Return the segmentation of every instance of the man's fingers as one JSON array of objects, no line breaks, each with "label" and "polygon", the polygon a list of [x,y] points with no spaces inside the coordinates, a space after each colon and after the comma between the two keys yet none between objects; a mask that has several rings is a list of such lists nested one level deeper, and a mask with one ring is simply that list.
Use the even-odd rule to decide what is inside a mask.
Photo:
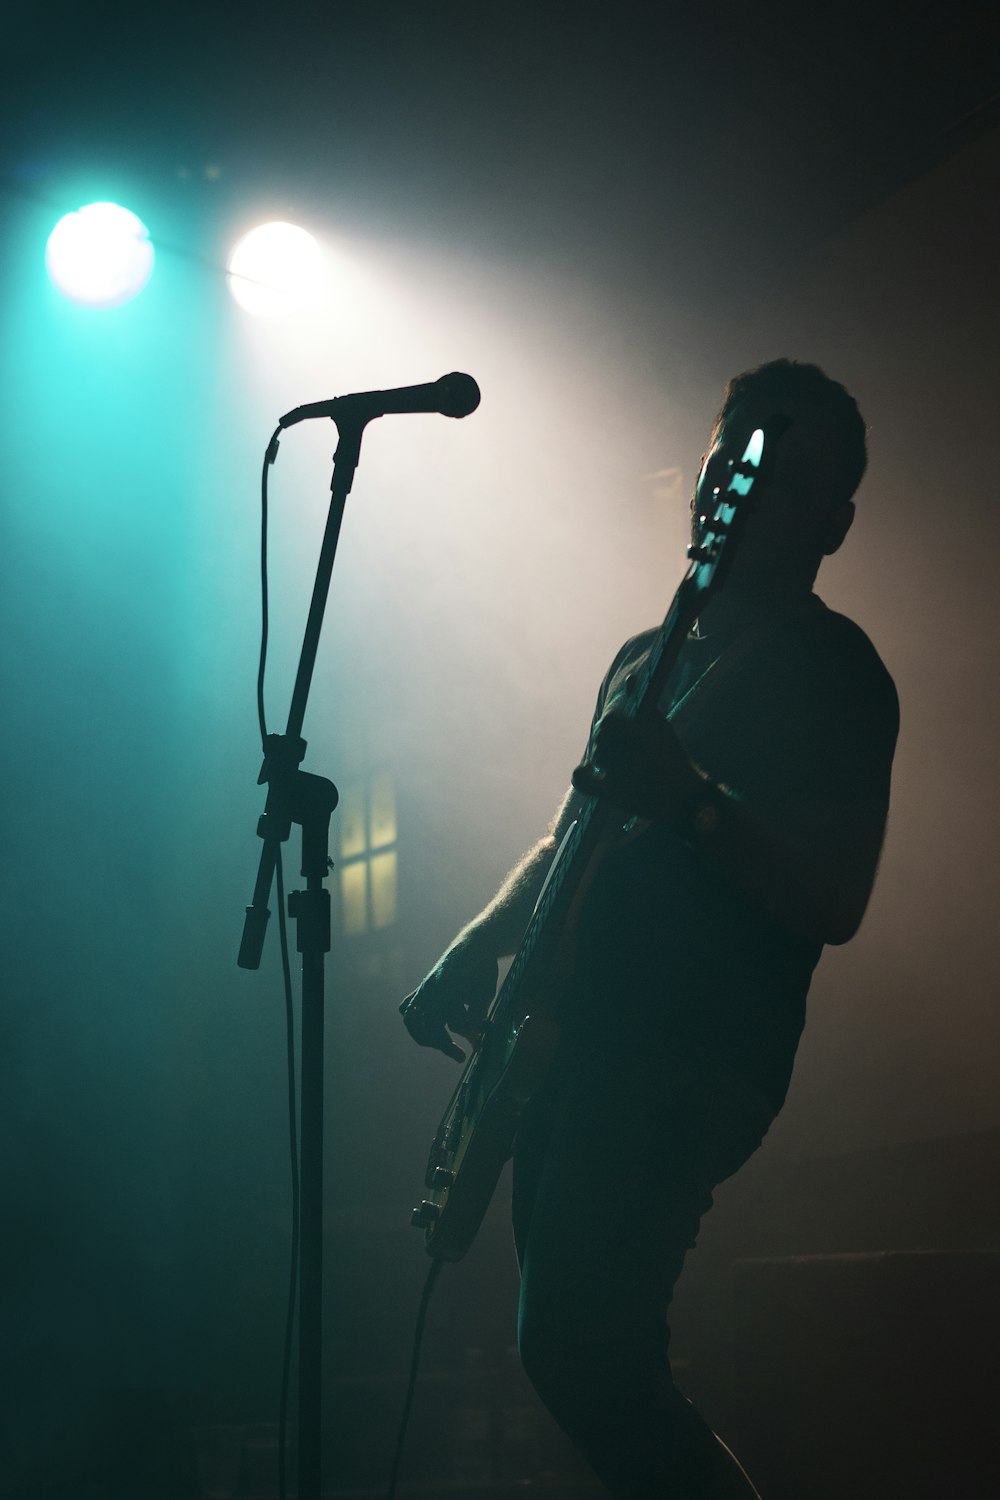
[{"label": "man's fingers", "polygon": [[573,771],[571,781],[576,790],[586,795],[595,795],[605,788],[605,772],[598,766],[588,761],[580,764]]},{"label": "man's fingers", "polygon": [[400,1009],[406,1029],[418,1044],[435,1046],[440,1045],[439,1036],[444,1037],[443,1023],[428,1013],[417,998],[418,992],[414,992],[404,1000]]},{"label": "man's fingers", "polygon": [[465,1053],[453,1043],[449,1035],[442,1026],[436,1034],[429,1034],[423,1037],[415,1036],[419,1044],[440,1051],[450,1058],[458,1062],[465,1062]]},{"label": "man's fingers", "polygon": [[607,795],[612,789],[623,762],[636,752],[636,734],[634,722],[622,714],[612,711],[598,723],[594,744],[594,758],[585,760],[572,773],[572,783],[575,789],[587,795]]},{"label": "man's fingers", "polygon": [[449,1023],[449,1030],[468,1041],[473,1045],[477,1045],[483,1034],[483,1027],[471,1021],[466,1021],[459,1025]]},{"label": "man's fingers", "polygon": [[428,1012],[418,999],[419,991],[415,991],[405,998],[399,1008],[407,1031],[419,1045],[441,1051],[454,1060],[462,1063],[465,1059],[465,1053],[453,1043],[443,1021]]},{"label": "man's fingers", "polygon": [[456,1061],[461,1062],[465,1061],[465,1053],[453,1043],[443,1024],[424,1026],[418,1025],[416,1029],[408,1023],[408,1029],[412,1037],[419,1045],[437,1050]]}]

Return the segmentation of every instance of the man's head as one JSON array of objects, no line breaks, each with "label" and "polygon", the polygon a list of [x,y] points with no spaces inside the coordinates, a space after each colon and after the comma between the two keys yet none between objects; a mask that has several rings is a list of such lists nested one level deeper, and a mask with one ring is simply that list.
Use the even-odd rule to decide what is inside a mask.
[{"label": "man's head", "polygon": [[766,566],[765,548],[771,550],[770,564],[813,576],[822,557],[838,550],[855,515],[852,498],[867,465],[865,425],[855,402],[843,386],[827,377],[817,366],[783,359],[766,363],[729,381],[692,505],[696,520],[721,464],[734,444],[744,442],[754,428],[779,413],[792,423],[777,442],[774,466],[759,513],[753,515],[741,548],[750,552],[743,565]]}]

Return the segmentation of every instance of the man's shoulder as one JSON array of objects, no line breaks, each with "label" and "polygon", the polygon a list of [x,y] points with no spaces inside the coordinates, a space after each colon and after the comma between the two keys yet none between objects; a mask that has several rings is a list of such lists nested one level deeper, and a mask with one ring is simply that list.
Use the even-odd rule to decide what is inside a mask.
[{"label": "man's shoulder", "polygon": [[807,606],[796,612],[785,630],[779,632],[768,649],[769,661],[762,662],[763,674],[771,678],[774,692],[786,699],[798,703],[803,713],[845,715],[894,745],[899,726],[899,702],[894,680],[869,635],[853,619],[826,606],[815,594]]},{"label": "man's shoulder", "polygon": [[[781,655],[818,665],[820,658],[825,658],[830,665],[861,672],[880,679],[895,692],[891,677],[875,646],[865,631],[851,618],[828,607],[817,595],[813,594],[803,603],[774,620],[767,628],[757,630],[758,640],[748,642],[752,654]],[[653,626],[628,638],[618,650],[605,675],[605,682],[610,683],[643,661],[658,638],[662,627]]]},{"label": "man's shoulder", "polygon": [[595,713],[595,721],[603,712],[605,707],[621,688],[629,674],[637,668],[649,651],[659,632],[656,626],[628,638],[617,652],[606,672],[600,686]]},{"label": "man's shoulder", "polygon": [[651,647],[660,635],[662,626],[652,626],[628,638],[620,648],[612,662],[607,675],[611,677],[623,666],[632,665],[642,660],[648,653]]},{"label": "man's shoulder", "polygon": [[896,692],[892,677],[873,642],[864,629],[849,617],[829,607],[815,595],[811,595],[808,609],[802,611],[791,638],[802,652],[825,657],[832,667],[854,674],[860,674],[894,697]]},{"label": "man's shoulder", "polygon": [[[746,691],[757,696],[766,683],[781,699],[792,699],[804,705],[814,698],[884,723],[887,733],[894,735],[898,729],[899,707],[895,683],[867,632],[851,618],[827,606],[817,595],[813,595],[754,632],[755,638],[744,643],[746,655],[741,654],[741,670],[737,675]],[[641,667],[663,628],[655,625],[628,638],[619,649],[604,676],[599,701],[599,708],[620,690],[629,674]],[[730,694],[733,686],[730,672],[727,678]]]},{"label": "man's shoulder", "polygon": [[659,627],[651,627],[628,638],[619,649],[612,660],[603,679],[603,686],[606,690],[639,664],[645,658],[660,632]]}]

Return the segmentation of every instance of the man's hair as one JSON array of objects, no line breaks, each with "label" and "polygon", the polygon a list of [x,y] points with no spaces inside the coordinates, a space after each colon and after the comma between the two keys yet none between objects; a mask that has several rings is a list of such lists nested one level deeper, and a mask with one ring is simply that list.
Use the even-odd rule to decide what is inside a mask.
[{"label": "man's hair", "polygon": [[866,428],[858,406],[845,387],[827,376],[818,366],[786,359],[779,359],[761,365],[732,379],[726,389],[723,405],[713,429],[713,440],[730,411],[739,402],[747,398],[773,404],[775,413],[781,412],[782,402],[794,401],[814,407],[829,423],[834,441],[833,469],[829,476],[834,503],[847,503],[857,489],[867,465]]}]

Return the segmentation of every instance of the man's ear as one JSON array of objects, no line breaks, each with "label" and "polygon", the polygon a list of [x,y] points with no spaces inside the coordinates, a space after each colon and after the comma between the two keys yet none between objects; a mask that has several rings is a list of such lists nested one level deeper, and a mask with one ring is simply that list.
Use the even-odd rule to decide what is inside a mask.
[{"label": "man's ear", "polygon": [[820,536],[821,555],[828,556],[836,552],[842,544],[855,518],[855,504],[851,501],[845,501],[836,507],[825,523]]}]

